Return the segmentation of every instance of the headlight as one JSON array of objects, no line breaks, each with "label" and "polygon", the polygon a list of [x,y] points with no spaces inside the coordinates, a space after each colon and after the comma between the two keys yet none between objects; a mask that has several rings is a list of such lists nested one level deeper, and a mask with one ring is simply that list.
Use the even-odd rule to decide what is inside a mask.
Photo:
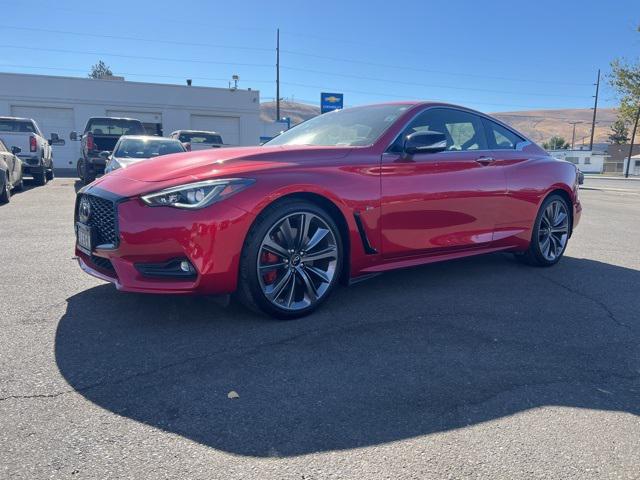
[{"label": "headlight", "polygon": [[147,205],[154,206],[168,206],[177,208],[192,209],[197,209],[205,207],[222,200],[246,188],[255,182],[251,179],[234,178],[236,179],[230,179],[210,180],[187,184],[163,190],[142,196],[141,198]]}]

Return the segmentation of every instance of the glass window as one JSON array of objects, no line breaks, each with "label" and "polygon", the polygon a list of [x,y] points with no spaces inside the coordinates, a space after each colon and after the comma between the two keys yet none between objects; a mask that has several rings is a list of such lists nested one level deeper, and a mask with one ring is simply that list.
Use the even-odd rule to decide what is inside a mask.
[{"label": "glass window", "polygon": [[508,129],[492,121],[485,118],[483,120],[487,137],[489,148],[493,150],[516,149],[518,143],[525,140]]},{"label": "glass window", "polygon": [[34,123],[30,121],[18,120],[4,119],[0,119],[0,131],[11,132],[31,133],[35,133]]},{"label": "glass window", "polygon": [[223,144],[222,139],[220,135],[203,132],[184,132],[180,134],[179,139],[182,142],[188,142],[194,144],[200,143],[211,144]]},{"label": "glass window", "polygon": [[481,118],[473,114],[459,110],[444,108],[433,108],[424,111],[415,118],[390,149],[390,151],[397,152],[402,151],[402,144],[406,135],[419,131],[429,130],[445,134],[447,141],[447,151],[485,150],[487,148],[483,125]]},{"label": "glass window", "polygon": [[265,146],[286,145],[341,146],[367,146],[373,144],[383,133],[390,126],[408,109],[410,105],[389,104],[350,108],[343,110],[338,110],[320,115],[304,122],[284,132],[266,143]]},{"label": "glass window", "polygon": [[146,159],[169,154],[185,152],[186,151],[182,144],[178,141],[170,139],[156,139],[134,138],[125,138],[119,142],[116,150],[112,156],[119,158],[129,158]]},{"label": "glass window", "polygon": [[590,165],[591,163],[591,158],[589,157],[585,157],[585,159],[584,164],[586,165]]},{"label": "glass window", "polygon": [[86,128],[85,133],[90,132],[94,135],[98,136],[102,135],[107,136],[138,135],[144,134],[145,130],[140,122],[136,120],[132,120],[108,118],[97,118],[90,120]]}]

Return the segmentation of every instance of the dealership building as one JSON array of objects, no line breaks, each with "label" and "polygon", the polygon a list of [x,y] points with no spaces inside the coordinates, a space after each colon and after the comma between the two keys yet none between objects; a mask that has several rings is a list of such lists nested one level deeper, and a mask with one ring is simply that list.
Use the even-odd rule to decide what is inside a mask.
[{"label": "dealership building", "polygon": [[141,120],[149,134],[168,136],[173,130],[190,129],[215,131],[221,134],[225,144],[232,146],[258,145],[269,126],[261,122],[259,91],[252,90],[131,82],[121,78],[97,79],[6,73],[0,73],[0,116],[13,116],[34,118],[48,139],[51,133],[57,133],[66,140],[66,144],[54,146],[54,165],[56,169],[75,169],[76,162],[80,155],[80,143],[69,139],[70,131],[82,132],[89,117],[99,116],[129,117]]}]

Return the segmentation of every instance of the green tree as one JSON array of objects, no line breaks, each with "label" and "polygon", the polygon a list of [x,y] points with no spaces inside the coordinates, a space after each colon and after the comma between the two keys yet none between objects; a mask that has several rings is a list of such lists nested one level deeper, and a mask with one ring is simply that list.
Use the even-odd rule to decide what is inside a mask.
[{"label": "green tree", "polygon": [[[609,82],[615,90],[620,100],[620,111],[619,116],[628,123],[632,123],[635,119],[640,103],[640,60],[632,62],[619,58],[614,60],[611,64],[612,71],[609,77]],[[637,31],[640,32],[640,26]]]},{"label": "green tree", "polygon": [[91,67],[90,73],[88,75],[89,78],[95,79],[113,75],[113,73],[110,68],[110,67],[105,64],[101,59],[99,62]]},{"label": "green tree", "polygon": [[629,130],[625,121],[623,118],[618,118],[611,126],[611,133],[608,137],[611,143],[617,145],[626,144],[630,139],[629,134]]},{"label": "green tree", "polygon": [[571,146],[563,137],[557,136],[552,136],[548,142],[544,142],[542,147],[546,150],[550,150],[567,149]]}]

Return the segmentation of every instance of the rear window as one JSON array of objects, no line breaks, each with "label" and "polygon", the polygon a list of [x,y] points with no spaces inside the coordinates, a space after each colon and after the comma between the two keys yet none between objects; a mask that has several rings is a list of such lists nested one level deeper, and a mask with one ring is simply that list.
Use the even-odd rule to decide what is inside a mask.
[{"label": "rear window", "polygon": [[193,132],[189,133],[184,132],[179,135],[179,140],[182,142],[197,143],[218,144],[222,144],[222,137],[219,135]]},{"label": "rear window", "polygon": [[84,132],[87,133],[91,132],[94,135],[114,136],[131,135],[139,135],[145,133],[143,126],[139,121],[135,120],[113,119],[104,118],[102,119],[90,119]]},{"label": "rear window", "polygon": [[135,158],[139,159],[150,158],[169,154],[185,152],[186,150],[179,141],[167,139],[145,139],[137,138],[127,139],[129,138],[120,140],[116,150],[113,155],[122,158]]},{"label": "rear window", "polygon": [[33,123],[29,121],[21,120],[0,120],[0,131],[6,132],[27,133],[35,133],[35,129]]}]

